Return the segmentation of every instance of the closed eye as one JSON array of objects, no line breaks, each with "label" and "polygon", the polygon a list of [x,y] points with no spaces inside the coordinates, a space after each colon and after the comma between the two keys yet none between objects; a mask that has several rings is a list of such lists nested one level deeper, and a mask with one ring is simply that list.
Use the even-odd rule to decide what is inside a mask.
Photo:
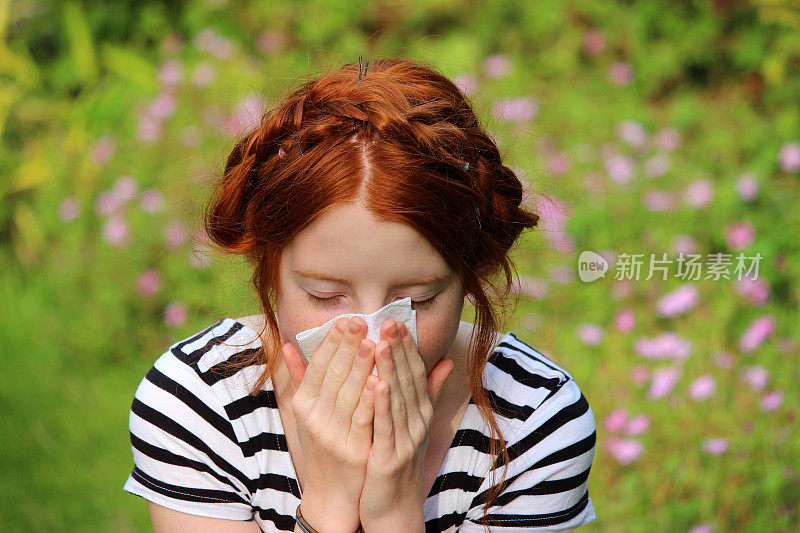
[{"label": "closed eye", "polygon": [[[332,307],[338,304],[344,296],[339,295],[328,298],[321,298],[306,292],[310,302],[315,305],[321,307]],[[437,295],[435,295],[427,300],[417,301],[412,301],[412,308],[417,309],[425,309],[431,306]]]}]

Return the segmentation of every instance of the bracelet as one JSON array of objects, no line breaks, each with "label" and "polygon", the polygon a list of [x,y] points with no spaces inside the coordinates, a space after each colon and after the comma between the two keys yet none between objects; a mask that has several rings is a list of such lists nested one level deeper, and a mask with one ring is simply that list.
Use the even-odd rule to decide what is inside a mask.
[{"label": "bracelet", "polygon": [[[319,533],[318,531],[309,525],[302,515],[300,508],[300,504],[297,505],[296,512],[296,516],[295,516],[297,524],[304,533]],[[355,533],[365,533],[361,525],[360,524]]]}]

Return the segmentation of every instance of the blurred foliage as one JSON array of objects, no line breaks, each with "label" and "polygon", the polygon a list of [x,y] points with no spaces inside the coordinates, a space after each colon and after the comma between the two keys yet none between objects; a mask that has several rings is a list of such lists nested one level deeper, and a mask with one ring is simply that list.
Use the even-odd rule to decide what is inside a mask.
[{"label": "blurred foliage", "polygon": [[[1,434],[8,445],[0,466],[0,531],[148,531],[150,523],[144,503],[120,490],[131,467],[127,412],[138,382],[165,348],[223,316],[236,317],[259,312],[242,262],[209,255],[199,231],[201,207],[234,141],[259,103],[270,106],[302,79],[363,55],[366,60],[397,55],[430,61],[450,77],[477,80],[471,98],[484,124],[528,188],[563,200],[574,250],[556,250],[547,224],[526,236],[515,254],[528,294],[508,326],[571,371],[591,404],[598,424],[598,443],[589,487],[599,518],[586,531],[687,531],[699,523],[713,524],[714,531],[789,531],[800,522],[800,440],[796,422],[800,373],[797,316],[800,299],[800,222],[798,170],[792,170],[793,143],[800,143],[800,13],[796,2],[775,0],[539,2],[428,0],[414,2],[228,1],[0,1],[0,288],[9,311],[0,323],[4,372],[0,378]],[[577,250],[672,253],[677,238],[690,236],[698,253],[735,252],[728,236],[733,224],[750,223],[756,239],[742,250],[763,255],[761,274],[770,289],[766,303],[752,304],[732,282],[698,281],[701,301],[688,312],[668,318],[656,314],[657,301],[681,284],[674,279],[637,282],[621,297],[611,277],[588,285],[563,276],[577,263]],[[675,394],[653,402],[628,376],[634,366],[656,371],[660,362],[645,361],[634,349],[637,339],[671,331],[693,343]],[[631,465],[619,464],[604,444],[612,438],[602,421],[619,406],[657,421],[640,439],[646,452]],[[765,413],[759,396],[742,381],[741,372],[754,364],[769,370],[769,390],[785,393],[781,407]],[[737,343],[748,326],[761,315],[775,318],[775,333],[753,353],[743,353]],[[506,120],[495,111],[503,99],[533,97],[538,110],[533,120]],[[702,405],[685,397],[689,380],[713,373],[718,391]],[[687,190],[700,179],[710,182],[714,197],[702,208],[687,206]],[[611,154],[633,164],[633,175],[625,185],[608,178]],[[713,436],[730,439],[730,449],[720,458],[700,451],[702,440]],[[619,127],[640,125],[647,141],[641,146],[621,139]],[[615,318],[624,309],[633,309],[637,322],[630,333],[615,329]],[[759,188],[754,199],[744,202],[736,184],[748,173]],[[585,324],[600,325],[605,335],[596,345],[576,332]],[[499,57],[509,60],[509,73],[492,77],[487,61]],[[679,145],[665,150],[654,139],[674,129]],[[658,210],[647,204],[653,193],[663,193],[673,206]],[[734,354],[730,369],[713,364],[720,352]],[[661,157],[667,169],[655,173]]]}]

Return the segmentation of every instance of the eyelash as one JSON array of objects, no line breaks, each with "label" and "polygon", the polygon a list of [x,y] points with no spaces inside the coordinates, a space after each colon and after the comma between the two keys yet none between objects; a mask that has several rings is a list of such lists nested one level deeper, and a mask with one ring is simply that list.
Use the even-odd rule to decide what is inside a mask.
[{"label": "eyelash", "polygon": [[[327,298],[323,298],[317,297],[307,292],[306,293],[311,303],[321,307],[331,307],[337,304],[343,296],[338,296]],[[424,309],[430,306],[437,295],[435,295],[427,300],[419,301],[412,301],[412,306],[415,309]]]}]

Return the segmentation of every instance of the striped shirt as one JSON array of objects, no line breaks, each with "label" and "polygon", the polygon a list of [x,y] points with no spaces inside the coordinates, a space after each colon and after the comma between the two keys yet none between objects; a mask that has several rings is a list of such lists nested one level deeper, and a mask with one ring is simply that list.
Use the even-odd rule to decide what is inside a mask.
[{"label": "striped shirt", "polygon": [[[134,467],[122,489],[165,507],[194,515],[256,522],[263,532],[294,531],[294,514],[301,496],[270,378],[256,397],[247,393],[264,368],[258,364],[238,370],[221,371],[218,364],[257,349],[261,340],[253,330],[231,318],[223,318],[202,331],[170,346],[155,362],[137,388],[128,417]],[[536,531],[567,531],[597,519],[586,485],[595,450],[596,431],[592,409],[569,373],[522,341],[512,332],[507,332],[493,351],[484,372],[484,385],[491,398],[498,425],[507,443],[510,459],[504,488],[489,510],[486,521],[490,532],[507,532],[530,528]],[[490,472],[489,429],[471,398],[423,508],[427,532],[486,532],[481,524],[483,508],[489,490],[500,481],[502,467]]]}]

